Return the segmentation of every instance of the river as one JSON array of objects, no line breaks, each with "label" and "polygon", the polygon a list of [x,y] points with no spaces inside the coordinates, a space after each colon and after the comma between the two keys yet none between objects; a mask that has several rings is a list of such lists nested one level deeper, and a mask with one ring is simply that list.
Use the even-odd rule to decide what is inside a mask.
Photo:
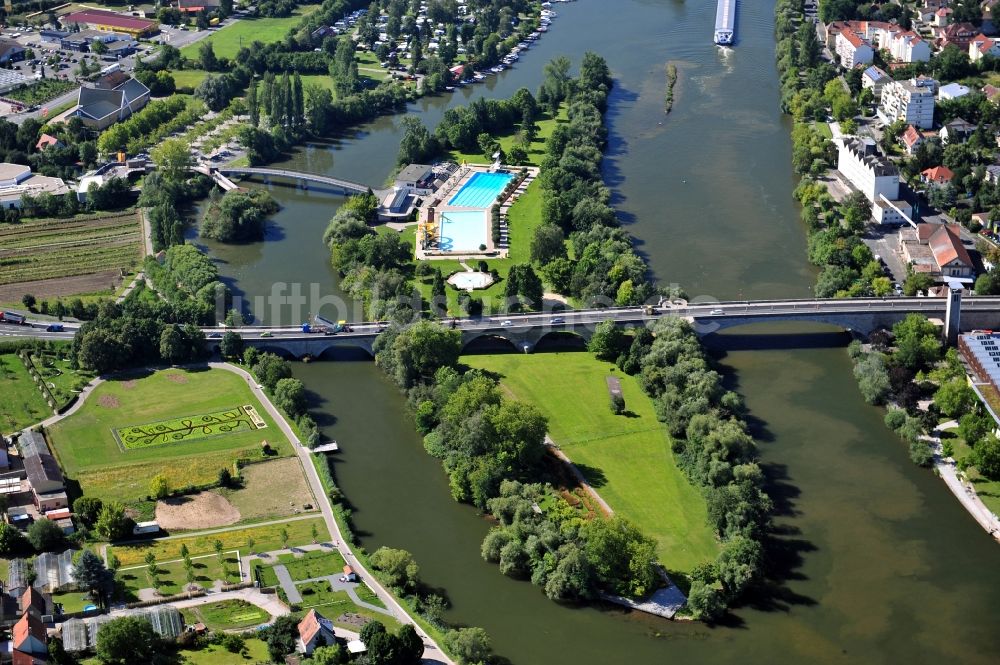
[{"label": "river", "polygon": [[[608,609],[563,607],[547,600],[535,586],[504,578],[477,553],[488,526],[471,508],[452,502],[440,464],[425,454],[398,390],[368,361],[348,358],[293,366],[306,383],[323,433],[340,441],[342,452],[335,458],[337,480],[354,505],[356,526],[367,549],[388,545],[413,551],[426,583],[445,589],[453,605],[448,620],[486,628],[498,654],[519,665],[623,662],[810,663],[996,663],[1000,657],[1000,549],[965,513],[940,480],[909,462],[905,446],[881,424],[882,413],[861,401],[844,348],[846,335],[819,328],[773,326],[743,329],[707,340],[722,362],[731,385],[745,396],[777,506],[774,565],[768,591],[736,611],[731,624],[714,628],[659,620]],[[481,86],[415,104],[412,111],[433,127],[449,104],[465,103],[476,95],[507,96],[521,85],[536,89],[544,63],[558,54],[578,59],[587,48],[606,56],[617,80],[609,114],[611,137],[605,175],[624,218],[661,283],[679,282],[693,297],[742,298],[806,296],[814,278],[805,256],[805,239],[792,198],[789,127],[778,111],[778,80],[773,64],[772,3],[739,2],[736,48],[724,53],[710,43],[716,5],[709,0],[581,0],[560,6],[552,29],[511,71]],[[233,286],[251,300],[279,281],[321,285],[324,293],[337,295],[320,234],[341,199],[271,185],[283,208],[272,222],[267,242],[237,247],[210,246]],[[392,169],[399,138],[399,118],[382,118],[336,141],[308,146],[287,161],[289,165],[380,185]],[[663,116],[666,61],[676,62],[680,71],[672,114]],[[295,322],[301,313],[286,307],[257,313],[267,321]]]}]

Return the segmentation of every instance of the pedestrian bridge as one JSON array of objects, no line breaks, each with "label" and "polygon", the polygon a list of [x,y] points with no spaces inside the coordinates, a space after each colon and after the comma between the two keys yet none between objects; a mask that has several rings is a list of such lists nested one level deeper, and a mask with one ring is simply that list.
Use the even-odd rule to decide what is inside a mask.
[{"label": "pedestrian bridge", "polygon": [[246,167],[223,166],[216,168],[212,166],[211,170],[226,176],[233,175],[255,175],[259,176],[285,178],[297,181],[305,187],[305,183],[316,183],[349,194],[363,194],[369,191],[370,187],[368,185],[338,178],[285,169]]},{"label": "pedestrian bridge", "polygon": [[[651,309],[643,307],[590,309],[474,318],[445,319],[442,323],[462,332],[463,346],[485,337],[505,340],[521,351],[529,352],[547,335],[572,333],[588,341],[599,323],[610,320],[623,327],[649,326],[661,317],[678,317],[690,321],[698,333],[704,335],[743,325],[772,322],[799,322],[827,324],[864,335],[883,327],[888,328],[912,313],[919,313],[931,318],[941,319],[951,343],[959,330],[1000,328],[1000,297],[938,298],[894,298],[782,300],[699,303],[664,303]],[[307,355],[318,356],[327,351],[339,348],[360,348],[372,355],[374,341],[386,325],[368,322],[349,324],[351,331],[328,335],[320,333],[303,333],[300,327],[246,327],[239,329],[247,345],[281,352],[298,357]],[[218,334],[218,328],[205,328],[206,334]],[[214,346],[218,344],[217,337],[207,340]]]}]

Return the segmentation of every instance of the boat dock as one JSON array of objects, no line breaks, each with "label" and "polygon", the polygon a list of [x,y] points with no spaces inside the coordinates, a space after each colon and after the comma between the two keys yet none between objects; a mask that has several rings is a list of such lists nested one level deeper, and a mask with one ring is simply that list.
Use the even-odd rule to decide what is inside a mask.
[{"label": "boat dock", "polygon": [[335,452],[339,451],[339,447],[336,441],[333,441],[319,446],[317,446],[314,448],[308,449],[310,453],[317,454],[331,452]]}]

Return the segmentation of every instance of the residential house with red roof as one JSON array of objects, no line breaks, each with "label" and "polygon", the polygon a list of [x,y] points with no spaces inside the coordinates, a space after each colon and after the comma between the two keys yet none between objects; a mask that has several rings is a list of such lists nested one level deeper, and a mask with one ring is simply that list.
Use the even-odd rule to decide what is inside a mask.
[{"label": "residential house with red roof", "polygon": [[919,146],[927,141],[929,137],[925,133],[920,131],[912,125],[908,125],[900,139],[908,155],[914,155]]},{"label": "residential house with red roof", "polygon": [[47,644],[47,630],[39,617],[30,612],[25,612],[11,630],[11,648],[14,653],[18,652],[29,655],[38,655],[44,657],[48,655]]},{"label": "residential house with red roof", "polygon": [[947,278],[968,279],[974,277],[975,267],[971,257],[961,239],[961,227],[956,224],[933,224],[923,223],[917,225],[916,229],[905,228],[900,232],[899,245],[905,259],[914,272],[926,274],[938,278]]},{"label": "residential house with red roof", "polygon": [[315,609],[311,609],[298,624],[299,639],[297,647],[299,652],[310,656],[317,646],[334,644],[335,636],[332,622],[321,615]]},{"label": "residential house with red roof", "polygon": [[921,172],[921,182],[935,187],[942,187],[948,185],[954,177],[954,173],[947,167],[942,165],[927,169]]},{"label": "residential house with red roof", "polygon": [[970,23],[954,23],[942,28],[935,28],[935,33],[937,36],[937,44],[940,49],[953,45],[962,50],[966,50],[968,46],[979,32],[977,28]]},{"label": "residential house with red roof", "polygon": [[1000,45],[997,40],[989,37],[979,32],[969,44],[969,60],[974,63],[977,62],[987,55],[995,57],[1000,57]]}]

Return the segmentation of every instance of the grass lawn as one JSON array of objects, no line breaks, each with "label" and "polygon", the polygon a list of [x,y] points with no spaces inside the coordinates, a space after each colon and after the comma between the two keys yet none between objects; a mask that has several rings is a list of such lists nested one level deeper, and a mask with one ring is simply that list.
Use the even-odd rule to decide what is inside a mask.
[{"label": "grass lawn", "polygon": [[299,606],[304,610],[315,608],[325,617],[337,624],[352,630],[357,630],[357,626],[353,626],[348,623],[341,623],[336,620],[342,613],[351,613],[358,614],[370,619],[376,619],[385,625],[391,632],[395,632],[401,625],[394,617],[365,608],[357,606],[344,591],[333,591],[328,582],[322,581],[296,585],[303,599]]},{"label": "grass lawn", "polygon": [[[67,475],[80,483],[83,492],[105,499],[133,500],[147,495],[150,478],[163,472],[176,487],[213,481],[220,467],[230,466],[238,455],[260,456],[260,441],[267,440],[278,456],[291,455],[291,446],[240,376],[224,370],[191,370],[169,369],[138,378],[106,381],[96,388],[79,411],[50,428],[49,437]],[[112,430],[228,409],[237,405],[252,405],[267,428],[131,449],[120,448]]]},{"label": "grass lawn", "polygon": [[[557,125],[568,122],[567,108],[564,104],[555,117],[543,113],[536,122],[537,133],[528,150],[527,165],[538,166],[545,154],[545,144]],[[467,153],[452,150],[451,159],[457,163],[464,161],[472,163],[485,163],[489,161],[485,156],[478,151]],[[515,143],[519,128],[509,134],[495,137],[499,142],[503,151],[507,153]]]},{"label": "grass lawn", "polygon": [[248,538],[253,538],[254,542],[253,551],[260,552],[282,549],[281,530],[286,530],[288,534],[288,544],[292,546],[312,543],[311,526],[316,525],[320,541],[329,540],[329,534],[321,517],[312,519],[296,520],[287,523],[243,528],[214,534],[194,535],[183,538],[154,540],[142,543],[114,547],[112,552],[119,557],[123,567],[143,564],[146,553],[152,551],[158,561],[166,561],[180,558],[180,547],[186,544],[192,557],[204,554],[214,554],[214,541],[221,540],[226,551],[239,549],[243,555],[248,548]]},{"label": "grass lawn", "polygon": [[52,596],[54,602],[62,605],[64,613],[82,612],[86,606],[95,604],[87,593],[79,592],[64,592],[62,593],[54,593]]},{"label": "grass lawn", "polygon": [[825,122],[817,122],[813,124],[815,128],[825,139],[832,139],[832,131],[829,124]]},{"label": "grass lawn", "polygon": [[[634,377],[624,375],[611,364],[599,361],[587,352],[484,355],[462,356],[463,363],[501,374],[503,385],[517,398],[535,405],[549,418],[549,435],[580,469],[595,488],[618,514],[629,519],[658,541],[658,557],[670,570],[689,571],[698,563],[714,560],[718,550],[716,538],[706,522],[706,506],[698,490],[689,483],[675,463],[668,434],[656,419],[652,404]],[[629,415],[616,416],[611,413],[605,378],[612,374],[620,378]]]},{"label": "grass lawn", "polygon": [[[178,654],[182,660],[183,665],[225,665],[266,663],[271,662],[266,643],[257,638],[246,639],[244,652],[240,654],[232,654],[220,645],[210,645],[200,650],[180,650]],[[101,665],[101,661],[95,657],[80,661],[81,665]]]},{"label": "grass lawn", "polygon": [[38,386],[33,381],[20,357],[13,353],[0,354],[0,393],[3,397],[0,401],[0,431],[9,434],[40,421],[53,414],[47,405]]},{"label": "grass lawn", "polygon": [[186,625],[202,621],[211,631],[216,631],[251,628],[267,622],[270,616],[267,612],[252,604],[242,600],[226,600],[193,607],[182,610]]},{"label": "grass lawn", "polygon": [[190,60],[197,60],[198,50],[202,43],[208,42],[212,43],[216,56],[223,58],[234,58],[242,46],[248,47],[255,41],[266,43],[281,41],[292,27],[298,24],[302,17],[318,9],[320,5],[308,5],[297,8],[290,17],[276,18],[256,18],[242,19],[215,32],[205,39],[181,49],[181,55]]},{"label": "grass lawn", "polygon": [[277,578],[273,571],[274,565],[284,564],[294,582],[302,581],[335,574],[340,576],[346,563],[341,554],[336,551],[309,551],[299,558],[292,554],[283,554],[266,566],[261,566],[261,579],[268,586],[277,585]]},{"label": "grass lawn", "polygon": [[[217,580],[223,580],[227,583],[238,583],[240,579],[238,572],[238,562],[235,551],[228,551],[223,554],[224,565],[220,563],[216,555],[193,558],[194,583],[206,589],[211,588]],[[182,560],[169,563],[157,564],[156,587],[164,596],[182,593],[187,582],[187,573]],[[125,585],[127,597],[138,596],[137,590],[151,586],[146,566],[119,571],[119,577]]]},{"label": "grass lawn", "polygon": [[209,72],[202,70],[177,70],[170,73],[175,82],[177,88],[195,88],[208,76]]}]

